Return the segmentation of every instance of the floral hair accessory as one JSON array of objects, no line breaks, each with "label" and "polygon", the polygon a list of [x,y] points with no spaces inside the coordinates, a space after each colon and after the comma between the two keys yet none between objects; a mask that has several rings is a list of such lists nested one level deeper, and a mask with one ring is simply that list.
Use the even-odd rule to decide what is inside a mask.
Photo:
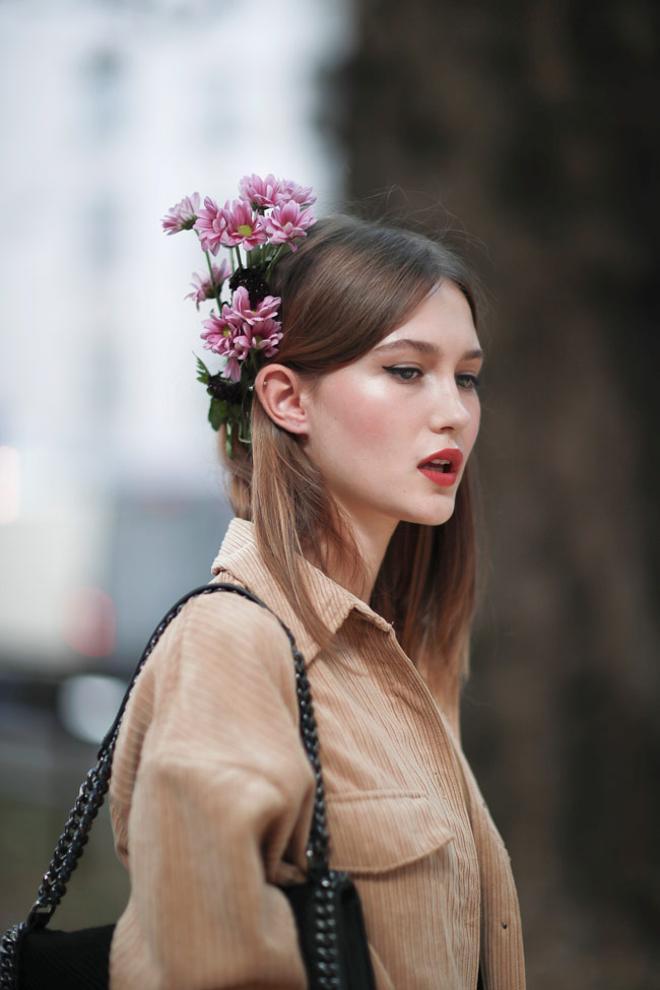
[{"label": "floral hair accessory", "polygon": [[[197,380],[204,384],[211,399],[208,418],[214,431],[226,423],[226,453],[231,458],[235,431],[240,442],[251,444],[251,406],[255,377],[265,361],[277,353],[282,334],[279,316],[281,299],[270,292],[269,281],[274,264],[287,251],[294,251],[316,220],[309,207],[317,200],[311,189],[269,174],[264,178],[253,174],[240,179],[238,198],[221,206],[209,196],[202,199],[197,191],[171,207],[161,221],[163,230],[169,235],[194,229],[206,258],[207,272],[192,275],[192,291],[185,296],[193,301],[197,308],[208,299],[216,304],[204,321],[201,335],[204,347],[220,356],[222,367],[213,375],[197,355]],[[229,255],[216,263],[212,259],[223,247]],[[229,298],[223,300],[225,285],[229,291]]]}]

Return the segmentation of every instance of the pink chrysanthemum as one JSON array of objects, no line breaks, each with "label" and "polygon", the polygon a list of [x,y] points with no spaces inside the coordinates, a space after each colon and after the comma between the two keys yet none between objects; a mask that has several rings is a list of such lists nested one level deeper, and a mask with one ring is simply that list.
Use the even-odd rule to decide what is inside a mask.
[{"label": "pink chrysanthemum", "polygon": [[242,367],[238,359],[233,355],[228,357],[224,368],[222,372],[223,377],[227,378],[235,382],[239,381],[241,377]]},{"label": "pink chrysanthemum", "polygon": [[243,361],[251,350],[263,350],[266,357],[273,357],[277,352],[277,347],[282,337],[281,324],[274,320],[266,320],[252,326],[245,323],[242,333],[237,335],[234,341],[235,354]]},{"label": "pink chrysanthemum", "polygon": [[200,210],[194,227],[198,234],[202,249],[215,255],[221,245],[227,243],[222,239],[227,229],[227,218],[225,213],[211,197],[204,197],[204,208]]},{"label": "pink chrysanthemum", "polygon": [[167,213],[162,219],[162,226],[167,235],[171,235],[186,229],[191,229],[195,223],[200,209],[200,195],[197,191],[190,196],[184,197],[180,202],[171,207]]},{"label": "pink chrysanthemum", "polygon": [[212,263],[213,281],[209,273],[201,274],[193,273],[191,284],[194,289],[183,298],[195,301],[198,310],[200,303],[207,299],[211,299],[215,298],[217,292],[227,278],[231,275],[232,271],[231,267],[225,258],[219,265]]},{"label": "pink chrysanthemum", "polygon": [[239,286],[233,294],[231,304],[225,304],[222,309],[222,316],[223,320],[238,329],[245,325],[254,325],[262,321],[274,318],[281,303],[281,298],[270,295],[267,296],[257,304],[256,309],[251,309],[249,294],[245,286]]},{"label": "pink chrysanthemum", "polygon": [[288,202],[293,201],[302,206],[308,206],[316,202],[317,197],[313,194],[312,187],[304,187],[290,180],[283,180],[278,191],[278,199],[276,205],[283,205]]},{"label": "pink chrysanthemum", "polygon": [[240,196],[254,207],[264,209],[273,207],[279,204],[284,184],[269,173],[264,179],[254,173],[250,176],[244,176],[239,183]]},{"label": "pink chrysanthemum", "polygon": [[312,187],[304,187],[290,180],[280,180],[270,173],[264,178],[254,174],[242,178],[239,184],[240,196],[255,208],[263,210],[283,205],[293,200],[302,206],[308,206],[316,201],[316,197],[313,193]]},{"label": "pink chrysanthemum", "polygon": [[293,199],[283,205],[276,207],[268,217],[264,218],[270,242],[277,244],[288,243],[292,251],[298,250],[293,241],[298,238],[305,237],[307,229],[316,222],[311,210],[303,208]]},{"label": "pink chrysanthemum", "polygon": [[238,199],[226,204],[222,212],[226,222],[226,227],[222,237],[222,244],[232,247],[242,245],[247,250],[252,250],[267,240],[267,234],[262,217],[252,209],[249,203],[242,199]]},{"label": "pink chrysanthemum", "polygon": [[233,347],[234,338],[238,332],[236,327],[226,321],[222,316],[218,317],[216,314],[212,313],[208,319],[203,321],[203,327],[205,328],[200,335],[205,342],[204,346],[208,349],[216,353],[227,356],[232,356],[234,352]]}]

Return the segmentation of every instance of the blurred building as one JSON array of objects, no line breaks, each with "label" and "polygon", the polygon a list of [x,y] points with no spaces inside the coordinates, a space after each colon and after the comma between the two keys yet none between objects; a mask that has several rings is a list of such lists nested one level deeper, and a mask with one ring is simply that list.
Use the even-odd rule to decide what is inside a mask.
[{"label": "blurred building", "polygon": [[195,190],[222,200],[236,196],[238,179],[247,172],[274,172],[316,187],[319,214],[336,207],[344,180],[339,150],[322,135],[322,74],[351,43],[348,1],[287,0],[274,6],[248,0],[136,0],[132,2],[7,0],[0,7],[0,70],[3,137],[0,291],[3,303],[3,331],[0,346],[0,541],[4,577],[0,608],[0,669],[36,672],[102,664],[123,669],[134,660],[159,616],[190,587],[205,582],[231,512],[223,497],[213,432],[206,423],[208,397],[195,378],[195,353],[206,358],[198,330],[207,312],[184,299],[192,273],[205,261],[193,234],[164,237],[159,220],[170,206]]}]

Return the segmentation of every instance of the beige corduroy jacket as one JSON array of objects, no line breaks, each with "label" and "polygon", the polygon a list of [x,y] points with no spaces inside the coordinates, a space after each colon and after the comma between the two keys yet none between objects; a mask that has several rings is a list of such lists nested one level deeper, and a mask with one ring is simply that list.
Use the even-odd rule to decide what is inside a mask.
[{"label": "beige corduroy jacket", "polygon": [[[110,805],[117,852],[130,873],[131,895],[115,929],[110,958],[110,990],[215,990],[239,988],[306,988],[293,914],[278,885],[302,880],[315,783],[298,736],[298,712],[290,643],[273,614],[236,594],[222,593],[192,598],[166,629],[136,683],[120,730],[110,788]],[[510,859],[464,755],[455,729],[398,643],[393,626],[366,604],[305,560],[305,573],[321,614],[335,631],[342,662],[327,662],[262,564],[251,521],[233,518],[212,568],[216,580],[242,584],[264,600],[291,630],[306,660],[319,730],[331,842],[331,866],[351,873],[361,898],[378,990],[475,990],[480,960],[485,990],[523,990],[525,982],[521,919]]]}]

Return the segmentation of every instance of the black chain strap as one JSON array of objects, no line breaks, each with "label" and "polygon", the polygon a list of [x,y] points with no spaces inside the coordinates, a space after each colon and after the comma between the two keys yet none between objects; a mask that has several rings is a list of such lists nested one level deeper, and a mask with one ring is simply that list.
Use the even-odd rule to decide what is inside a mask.
[{"label": "black chain strap", "polygon": [[21,937],[28,932],[45,928],[63,898],[72,875],[81,857],[94,821],[103,803],[108,790],[114,752],[123,715],[136,679],[164,631],[192,596],[229,590],[255,602],[274,614],[289,639],[294,660],[301,740],[315,776],[315,797],[313,815],[306,852],[309,876],[318,881],[315,899],[322,986],[331,990],[339,986],[339,970],[332,890],[334,874],[328,867],[329,839],[317,727],[304,660],[289,629],[265,603],[250,591],[237,585],[226,583],[212,583],[194,589],[179,600],[167,613],[153,632],[134,671],[113,724],[103,740],[97,755],[97,763],[87,773],[73,807],[70,812],[48,868],[39,886],[36,899],[25,921],[8,929],[0,942],[0,990],[15,990],[17,954]]}]

